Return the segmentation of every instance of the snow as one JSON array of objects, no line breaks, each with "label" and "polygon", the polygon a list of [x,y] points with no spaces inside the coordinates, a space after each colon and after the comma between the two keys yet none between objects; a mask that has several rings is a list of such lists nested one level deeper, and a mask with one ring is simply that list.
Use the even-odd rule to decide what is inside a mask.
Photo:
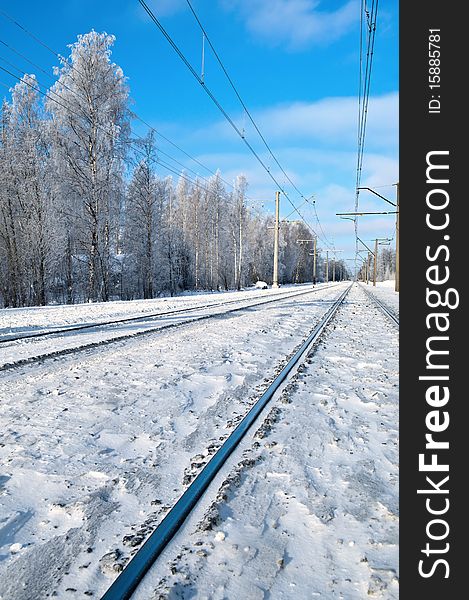
[{"label": "snow", "polygon": [[165,597],[222,599],[227,598],[344,598],[352,600],[370,597],[391,599],[398,598],[398,341],[394,326],[365,299],[359,290],[354,289],[316,353],[271,408],[270,415],[249,442],[237,464],[219,487],[216,498],[205,512],[197,511],[186,523],[184,530],[149,573],[134,600]]},{"label": "snow", "polygon": [[[222,295],[222,300],[206,302],[206,296],[201,296],[198,304],[193,298],[186,301],[182,298],[173,301],[173,307],[169,312],[159,309],[153,316],[150,312],[147,317],[139,316],[137,321],[118,322],[114,324],[109,324],[104,327],[89,327],[85,329],[74,331],[66,330],[62,333],[57,331],[57,322],[51,326],[50,331],[56,331],[53,337],[47,336],[17,340],[4,339],[0,345],[0,367],[20,361],[26,361],[79,348],[88,348],[113,341],[117,338],[123,339],[144,333],[148,331],[188,322],[192,320],[217,313],[221,314],[227,310],[250,305],[259,301],[265,302],[278,296],[279,292],[272,294],[234,294],[225,301]],[[321,290],[311,285],[297,286],[292,286],[280,292],[281,295],[302,293],[311,290]],[[70,317],[65,309],[55,316],[58,322]],[[34,328],[23,328],[22,336],[35,332]],[[105,310],[106,306],[101,305],[93,312],[98,314]],[[91,324],[96,323],[92,319]],[[335,286],[329,285],[331,289]],[[67,309],[72,307],[62,307]],[[136,314],[139,315],[138,308]],[[102,322],[102,318],[97,321]]]},{"label": "snow", "polygon": [[[10,600],[28,600],[54,593],[60,598],[100,596],[120,570],[245,413],[277,371],[347,284],[320,287],[312,294],[206,320],[93,349],[79,355],[72,354],[41,363],[32,364],[3,373],[0,425],[3,432],[0,453],[3,468],[0,479],[0,597]],[[225,546],[234,534],[229,528],[211,533],[211,543]],[[285,470],[272,463],[269,467],[270,481],[290,482]],[[246,533],[245,550],[244,557],[252,554],[255,542]],[[374,358],[360,358],[362,376]],[[97,305],[87,305],[79,317],[88,320],[86,309],[93,311]],[[254,507],[259,500],[255,490],[250,497]],[[190,298],[189,302],[205,302],[205,298]]]},{"label": "snow", "polygon": [[390,288],[394,290],[395,288],[395,280],[393,279],[391,280],[386,280],[379,282],[378,280],[377,285],[377,287]]},{"label": "snow", "polygon": [[[266,291],[260,296],[258,291],[253,288],[248,290],[225,292],[193,293],[170,298],[168,297],[148,300],[118,301],[68,305],[52,305],[44,307],[16,308],[0,309],[0,338],[34,332],[47,331],[61,327],[74,326],[91,322],[100,322],[130,317],[143,316],[164,311],[200,306],[202,304],[212,304],[241,299],[251,299],[255,297],[264,297],[268,294],[279,293],[276,289]],[[310,286],[310,284],[293,286],[285,286],[285,289],[299,289]],[[326,286],[322,284],[316,287]]]},{"label": "snow", "polygon": [[395,280],[387,280],[382,282],[377,282],[377,286],[362,284],[365,289],[371,293],[376,295],[376,297],[388,307],[398,318],[399,314],[399,293],[395,291]]}]

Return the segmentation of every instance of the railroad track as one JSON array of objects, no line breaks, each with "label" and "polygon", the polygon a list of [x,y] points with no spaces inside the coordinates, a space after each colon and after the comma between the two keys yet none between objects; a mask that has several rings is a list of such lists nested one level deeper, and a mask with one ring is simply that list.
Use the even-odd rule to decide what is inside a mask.
[{"label": "railroad track", "polygon": [[399,328],[399,319],[391,309],[383,302],[377,298],[375,294],[366,289],[363,285],[359,285],[360,289],[365,292],[365,293],[382,312]]},{"label": "railroad track", "polygon": [[[130,323],[137,322],[145,328],[128,333],[121,334],[81,344],[31,355],[11,362],[0,359],[0,371],[6,371],[30,364],[81,352],[121,341],[132,339],[166,329],[178,327],[198,321],[223,317],[227,315],[274,302],[291,299],[334,287],[330,286],[326,288],[316,288],[303,291],[285,292],[272,295],[259,301],[253,302],[249,299],[232,300],[214,305],[212,304],[157,313],[149,315],[104,322],[97,324],[86,324],[75,327],[21,336],[14,338],[4,339],[1,341],[17,344],[13,347],[16,354],[23,349],[33,348],[25,344],[34,344],[35,340],[39,343],[44,337],[59,336],[67,336],[67,334],[96,329],[106,334],[113,325],[126,326]],[[197,314],[202,311],[212,309],[216,310],[237,303],[242,305],[207,314]],[[155,325],[157,321],[182,316],[182,320]],[[151,321],[151,325],[146,328],[144,320]],[[6,345],[2,344],[0,348],[0,354]],[[256,296],[257,301],[260,296]]]},{"label": "railroad track", "polygon": [[165,548],[171,541],[180,529],[228,458],[233,452],[256,421],[266,406],[276,393],[282,389],[287,379],[300,365],[309,354],[311,350],[344,301],[352,286],[351,284],[332,304],[305,340],[257,401],[196,477],[142,546],[102,597],[102,600],[126,600],[130,598],[145,575]]}]

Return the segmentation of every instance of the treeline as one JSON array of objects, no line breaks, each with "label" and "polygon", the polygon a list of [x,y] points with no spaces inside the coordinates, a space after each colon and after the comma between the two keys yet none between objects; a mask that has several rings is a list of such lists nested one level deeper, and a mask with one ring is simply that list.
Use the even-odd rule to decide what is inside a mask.
[{"label": "treeline", "polygon": [[[396,268],[396,255],[395,250],[388,248],[378,249],[376,269],[376,277],[377,281],[391,280],[395,278]],[[360,266],[358,273],[358,279],[364,281],[369,280],[373,280],[374,272],[374,258],[371,251]]]},{"label": "treeline", "polygon": [[[219,173],[207,180],[192,181],[182,172],[177,181],[158,174],[158,150],[152,132],[144,139],[132,139],[130,125],[129,92],[123,72],[110,59],[114,36],[89,32],[71,46],[71,55],[56,68],[57,80],[42,101],[35,75],[26,75],[11,91],[11,99],[3,101],[0,126],[0,303],[7,307],[156,297],[161,294],[176,294],[185,290],[239,289],[260,279],[271,283],[273,248],[273,218],[250,207],[246,195],[247,181],[241,174],[228,191]],[[296,243],[312,235],[302,222],[294,222],[281,225],[279,279],[281,283],[303,282],[312,280],[311,245]],[[333,268],[336,279],[347,277],[345,265],[339,260]],[[325,263],[319,252],[317,276],[320,281],[325,278]],[[329,280],[334,275],[329,267]]]}]

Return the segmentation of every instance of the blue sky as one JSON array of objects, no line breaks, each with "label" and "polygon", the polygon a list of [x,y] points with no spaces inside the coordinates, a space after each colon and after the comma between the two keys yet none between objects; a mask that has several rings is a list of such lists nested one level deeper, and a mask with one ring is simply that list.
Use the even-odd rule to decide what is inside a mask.
[{"label": "blue sky", "polygon": [[[243,98],[284,169],[305,197],[314,196],[317,212],[328,241],[347,258],[354,256],[353,222],[341,220],[334,213],[353,211],[357,144],[360,5],[356,0],[191,0],[194,7]],[[67,44],[74,42],[77,35],[93,29],[117,36],[112,58],[127,76],[135,112],[213,170],[220,168],[224,179],[230,181],[241,171],[248,177],[250,205],[272,212],[276,186],[255,160],[135,0],[50,0],[43,2],[0,0],[0,8],[56,51],[68,56]],[[398,1],[391,0],[379,6],[373,63],[362,185],[371,187],[392,200],[397,190],[391,185],[398,180]],[[185,0],[146,0],[149,5],[198,72],[201,64],[201,34]],[[246,135],[298,207],[303,201],[280,173],[255,133],[248,127],[239,103],[207,47],[204,80],[239,127],[246,126]],[[53,55],[0,15],[0,39],[51,73],[57,61]],[[365,241],[394,235],[394,215],[362,217],[359,223],[359,235]],[[26,72],[35,72],[46,88],[53,82],[0,43],[0,55]],[[390,206],[367,193],[360,194],[360,210],[381,211]],[[207,173],[161,140],[161,148],[205,177]],[[311,207],[307,204],[300,210],[307,221],[323,237]],[[293,209],[283,197],[281,213],[285,218]],[[13,86],[14,80],[0,71],[0,82]],[[137,122],[134,129],[143,133]]]}]

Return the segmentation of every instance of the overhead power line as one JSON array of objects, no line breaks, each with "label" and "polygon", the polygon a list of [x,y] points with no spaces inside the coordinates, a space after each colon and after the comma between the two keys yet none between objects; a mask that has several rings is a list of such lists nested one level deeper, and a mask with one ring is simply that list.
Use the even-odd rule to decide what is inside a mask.
[{"label": "overhead power line", "polygon": [[[366,0],[362,0],[360,10],[360,31],[359,54],[359,79],[358,102],[358,121],[357,144],[356,188],[355,191],[355,213],[359,213],[359,197],[362,172],[368,110],[368,105],[370,92],[371,78],[376,28],[378,5],[378,0],[372,0],[371,8],[369,12],[367,8]],[[363,74],[363,37],[364,21],[366,21],[367,35],[365,71]],[[354,217],[354,227],[356,243],[356,254],[358,250],[358,216]]]},{"label": "overhead power line", "polygon": [[164,28],[160,22],[148,6],[144,0],[138,0],[152,20],[194,77],[203,88],[212,101],[239,136],[242,139],[259,162],[280,189],[281,189],[281,186],[271,173],[269,167],[265,164],[252,146],[245,138],[237,126],[211,91],[206,85],[185,56]]},{"label": "overhead power line", "polygon": [[286,178],[303,200],[307,200],[292,180],[282,166],[269,145],[241,96],[238,90],[210,39],[193,6],[189,0],[186,1],[193,15],[213,53],[234,92],[245,112],[261,139],[272,158]]},{"label": "overhead power line", "polygon": [[362,169],[364,148],[368,113],[368,106],[370,90],[372,65],[373,60],[378,4],[378,0],[372,0],[371,12],[366,11],[366,1],[363,6],[367,19],[367,45],[365,71],[362,83],[362,46],[360,50],[360,82],[363,86],[359,93],[359,98],[361,102],[359,109],[358,143],[357,166],[357,188],[360,184]]},{"label": "overhead power line", "polygon": [[[229,83],[240,103],[247,117],[248,117],[272,158],[286,178],[299,195],[305,202],[310,202],[292,180],[275,155],[241,96],[235,84],[223,62],[210,39],[206,30],[196,12],[190,0],[186,0],[187,3],[197,23],[203,34],[203,39],[206,40]],[[316,207],[315,200],[312,205],[319,228],[327,245],[333,248],[333,244],[329,244],[325,233],[320,222]],[[294,212],[301,215],[293,204]]]},{"label": "overhead power line", "polygon": [[35,40],[35,41],[46,49],[54,54],[57,53],[36,36],[19,23],[12,17],[4,11],[0,9],[0,14],[5,18],[14,24],[30,37]]},{"label": "overhead power line", "polygon": [[[201,86],[209,97],[256,159],[277,187],[280,190],[308,228],[316,235],[318,235],[310,225],[306,221],[303,216],[298,210],[283,187],[272,173],[270,169],[265,163],[226,111],[210,89],[202,79],[192,65],[150,8],[144,0],[138,0],[141,5],[150,18],[176,53],[192,75]],[[330,245],[326,238],[325,243]]]}]

